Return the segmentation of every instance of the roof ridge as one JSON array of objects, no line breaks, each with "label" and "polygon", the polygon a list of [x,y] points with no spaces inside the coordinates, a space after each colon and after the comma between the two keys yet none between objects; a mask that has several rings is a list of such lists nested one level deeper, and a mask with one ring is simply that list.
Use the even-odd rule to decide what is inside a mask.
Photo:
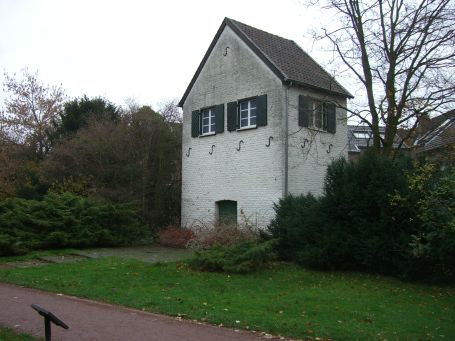
[{"label": "roof ridge", "polygon": [[[335,78],[335,77],[325,70],[323,66],[318,63],[315,59],[298,44],[294,40],[285,38],[280,36],[260,29],[230,18],[225,17],[225,22],[232,25],[240,31],[245,39],[249,41],[264,56],[282,75],[283,81],[294,81],[293,77],[286,72],[274,61],[274,57],[265,52],[249,35],[249,34],[242,29],[242,26],[255,31],[278,39],[292,45],[300,51],[303,55],[314,63],[320,72],[326,75],[330,79],[328,82],[330,88],[326,88],[322,87],[319,89],[327,90],[336,93],[343,93],[349,97],[353,97],[346,88],[341,85]],[[340,88],[337,90],[336,88]]]},{"label": "roof ridge", "polygon": [[244,38],[245,38],[258,49],[267,60],[280,72],[285,80],[289,79],[288,78],[288,77],[285,73],[262,49],[249,37],[247,33],[245,33],[239,25],[236,25],[239,23],[250,28],[260,31],[279,38],[284,39],[286,39],[276,35],[272,34],[262,30],[256,28],[246,24],[240,22],[226,17],[225,19],[229,22],[230,22],[243,34]]},{"label": "roof ridge", "polygon": [[179,106],[183,106],[186,98],[194,84],[223,31],[227,25],[269,68],[283,83],[289,86],[306,87],[317,91],[321,91],[346,98],[353,98],[353,96],[329,73],[293,40],[282,37],[229,18],[225,17],[188,86],[183,96],[179,102]]},{"label": "roof ridge", "polygon": [[269,32],[255,27],[244,23],[237,20],[226,17],[225,19],[226,19],[236,24],[238,23],[253,29],[260,31],[269,35],[277,37],[285,40],[295,42],[291,39],[288,39],[283,37],[276,34],[271,33]]}]

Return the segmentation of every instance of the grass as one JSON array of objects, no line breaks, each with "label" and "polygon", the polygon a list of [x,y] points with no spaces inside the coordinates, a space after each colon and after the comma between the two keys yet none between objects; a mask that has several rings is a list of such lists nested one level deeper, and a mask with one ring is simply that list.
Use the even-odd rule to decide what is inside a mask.
[{"label": "grass", "polygon": [[0,327],[0,340],[3,341],[36,341],[43,340],[24,334],[20,334],[13,331],[12,329]]},{"label": "grass", "polygon": [[150,264],[139,261],[114,258],[103,258],[75,263],[46,265],[42,267],[0,270],[1,281],[118,304],[155,312],[239,328],[262,331],[279,335],[303,338],[308,337],[331,338],[337,340],[455,340],[455,287],[438,287],[405,283],[390,278],[354,273],[316,272],[305,270],[291,264],[277,263],[266,270],[247,275],[233,275],[197,272],[190,269],[184,263]]}]

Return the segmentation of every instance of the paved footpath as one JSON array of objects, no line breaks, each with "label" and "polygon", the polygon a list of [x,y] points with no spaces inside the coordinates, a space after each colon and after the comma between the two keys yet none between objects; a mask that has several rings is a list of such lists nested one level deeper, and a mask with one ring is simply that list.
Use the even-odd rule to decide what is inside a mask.
[{"label": "paved footpath", "polygon": [[255,341],[272,337],[243,331],[238,331],[226,328],[199,324],[188,321],[180,321],[174,318],[108,304],[52,293],[0,283],[0,326],[8,327],[38,337],[44,337],[44,325],[43,318],[29,306],[34,303],[50,311],[63,320],[70,327],[67,331],[52,324],[52,339],[62,341],[96,341],[100,340],[107,341],[125,340],[132,341],[224,341],[232,340]]}]

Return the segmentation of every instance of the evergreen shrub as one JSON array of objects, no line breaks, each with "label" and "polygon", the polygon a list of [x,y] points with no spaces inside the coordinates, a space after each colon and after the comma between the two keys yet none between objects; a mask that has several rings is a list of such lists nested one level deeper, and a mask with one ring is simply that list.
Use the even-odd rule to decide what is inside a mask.
[{"label": "evergreen shrub", "polygon": [[40,200],[30,200],[18,198],[10,198],[0,202],[0,255],[11,255],[23,253],[31,250],[70,247],[78,248],[100,246],[114,246],[128,244],[145,237],[148,233],[148,229],[132,206],[127,204],[115,204],[83,197],[68,193],[57,194],[49,193]]},{"label": "evergreen shrub", "polygon": [[407,157],[399,157],[392,159],[378,154],[373,151],[367,151],[355,162],[349,162],[343,159],[336,160],[328,167],[325,179],[323,195],[317,198],[310,195],[304,196],[288,196],[275,205],[276,216],[267,229],[271,237],[277,239],[275,248],[280,258],[296,261],[302,265],[317,269],[348,270],[355,270],[386,274],[409,278],[419,278],[427,280],[453,277],[455,273],[455,229],[454,224],[455,186],[454,173],[446,172],[443,177],[435,171],[428,175]]},{"label": "evergreen shrub", "polygon": [[198,270],[205,271],[236,273],[246,273],[255,271],[261,269],[270,261],[275,260],[275,254],[273,250],[273,240],[263,242],[258,242],[246,241],[231,245],[224,245],[216,244],[206,249],[202,249],[196,252],[194,257],[189,260],[190,266]]}]

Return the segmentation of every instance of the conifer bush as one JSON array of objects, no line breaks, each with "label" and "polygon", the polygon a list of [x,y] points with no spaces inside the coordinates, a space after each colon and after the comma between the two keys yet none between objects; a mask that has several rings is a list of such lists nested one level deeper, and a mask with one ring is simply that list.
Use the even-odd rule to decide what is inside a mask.
[{"label": "conifer bush", "polygon": [[131,243],[146,236],[149,230],[131,205],[125,204],[114,204],[66,193],[59,194],[49,193],[40,200],[30,200],[18,198],[7,199],[0,202],[0,255],[11,255],[23,253],[31,250],[70,247],[116,246]]},{"label": "conifer bush", "polygon": [[195,256],[189,260],[189,264],[194,268],[203,271],[238,273],[249,273],[261,269],[269,262],[276,258],[273,248],[273,240],[263,242],[258,242],[246,241],[235,244],[227,245],[216,244],[209,248],[196,251]]},{"label": "conifer bush", "polygon": [[417,278],[427,280],[455,278],[455,175],[453,171],[437,172],[434,166],[420,166],[406,157],[388,158],[371,151],[366,151],[357,162],[349,162],[343,159],[336,160],[328,167],[325,179],[323,195],[317,198],[310,195],[283,198],[275,206],[276,216],[268,228],[269,235],[277,240],[275,249],[281,258],[295,261],[310,268],[340,270],[357,270],[392,275],[403,278]]}]

